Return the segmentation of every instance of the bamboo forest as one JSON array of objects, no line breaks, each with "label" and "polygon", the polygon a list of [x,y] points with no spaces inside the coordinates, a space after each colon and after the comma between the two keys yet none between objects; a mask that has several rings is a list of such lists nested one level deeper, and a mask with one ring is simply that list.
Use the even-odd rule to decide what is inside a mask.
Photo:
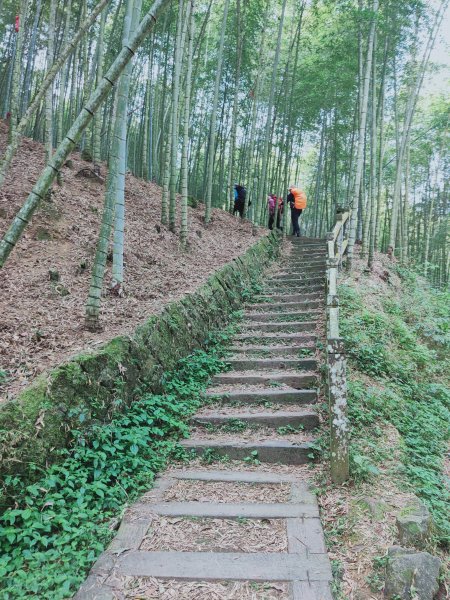
[{"label": "bamboo forest", "polygon": [[444,0],[0,0],[0,600],[128,600],[442,600],[449,597],[450,495],[449,431],[450,417],[449,213],[450,175],[450,9]]}]

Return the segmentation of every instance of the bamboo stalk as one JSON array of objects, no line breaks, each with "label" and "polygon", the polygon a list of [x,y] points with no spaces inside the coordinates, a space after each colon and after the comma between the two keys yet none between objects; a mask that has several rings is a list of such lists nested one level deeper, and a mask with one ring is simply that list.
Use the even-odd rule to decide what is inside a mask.
[{"label": "bamboo stalk", "polygon": [[107,72],[100,83],[93,92],[65,137],[54,153],[52,159],[42,172],[32,191],[10,226],[0,243],[0,268],[3,267],[8,257],[23,233],[35,211],[51,185],[59,171],[78,142],[83,132],[92,120],[93,116],[109,93],[125,67],[152,29],[161,10],[168,4],[169,0],[156,0],[143,19],[134,35],[127,46],[124,46]]}]

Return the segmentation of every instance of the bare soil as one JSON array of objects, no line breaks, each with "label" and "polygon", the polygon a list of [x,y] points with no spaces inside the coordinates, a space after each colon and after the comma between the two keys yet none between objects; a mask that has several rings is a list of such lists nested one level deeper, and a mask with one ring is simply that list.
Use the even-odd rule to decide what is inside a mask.
[{"label": "bare soil", "polygon": [[193,501],[202,502],[237,503],[243,502],[248,503],[282,503],[289,502],[290,496],[290,485],[285,483],[277,484],[262,484],[258,483],[202,481],[179,480],[167,491],[164,497],[164,501],[178,501],[189,502]]},{"label": "bare soil", "polygon": [[158,551],[215,552],[243,552],[248,553],[265,552],[287,552],[288,545],[286,527],[284,519],[227,519],[176,517],[164,517],[155,515],[150,526],[149,530],[140,547],[141,550]]},{"label": "bare soil", "polygon": [[[106,293],[102,303],[101,322],[104,330],[95,334],[84,327],[84,306],[87,298],[91,271],[103,207],[105,184],[94,179],[76,176],[79,170],[93,165],[81,160],[78,152],[70,156],[74,166],[62,168],[63,182],[61,188],[55,182],[50,200],[43,201],[3,269],[0,293],[0,402],[13,397],[42,372],[89,348],[94,348],[117,335],[130,333],[151,315],[160,313],[166,304],[196,290],[214,271],[241,254],[256,242],[250,223],[241,221],[219,209],[213,209],[211,223],[206,227],[203,221],[204,205],[189,210],[189,251],[181,250],[178,237],[179,223],[174,234],[160,224],[161,190],[157,185],[126,174],[125,276],[124,296],[120,297]],[[25,138],[0,191],[0,235],[4,234],[14,216],[26,198],[44,166],[44,150],[41,144]],[[5,146],[7,127],[0,121],[0,155]],[[59,282],[50,281],[49,270],[59,271]],[[108,260],[105,288],[109,288],[111,264]],[[102,166],[102,177],[107,174]],[[261,228],[258,237],[265,233]]]},{"label": "bare soil", "polygon": [[290,599],[288,583],[227,582],[188,582],[166,581],[150,578],[123,577],[125,592],[124,598],[128,600],[286,600]]}]

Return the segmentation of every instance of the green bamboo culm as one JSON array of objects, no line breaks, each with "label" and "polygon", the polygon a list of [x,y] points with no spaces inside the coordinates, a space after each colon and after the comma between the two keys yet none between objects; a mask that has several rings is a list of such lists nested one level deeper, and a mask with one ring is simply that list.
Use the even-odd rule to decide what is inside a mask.
[{"label": "green bamboo culm", "polygon": [[125,67],[153,28],[160,13],[170,0],[156,0],[141,22],[135,34],[130,40],[128,45],[124,46],[107,72],[88,100],[67,134],[56,150],[51,160],[42,172],[32,191],[10,226],[0,243],[0,267],[3,267],[8,257],[20,238],[23,232],[55,178],[57,174],[78,142],[83,132],[92,120],[95,113],[106,98]]},{"label": "green bamboo culm", "polygon": [[11,130],[9,143],[0,162],[0,188],[3,184],[7,170],[17,150],[20,140],[30,122],[39,109],[49,87],[69,56],[75,49],[79,41],[95,20],[98,15],[104,7],[108,4],[109,0],[100,0],[91,14],[83,22],[78,29],[77,33],[63,48],[59,53],[58,59],[53,62],[51,69],[47,71],[44,78],[31,102],[16,128]]}]

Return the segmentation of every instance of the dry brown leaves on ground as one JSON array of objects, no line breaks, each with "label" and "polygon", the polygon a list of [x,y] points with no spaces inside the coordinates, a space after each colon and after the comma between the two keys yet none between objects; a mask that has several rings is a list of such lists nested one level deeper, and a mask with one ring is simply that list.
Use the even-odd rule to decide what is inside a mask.
[{"label": "dry brown leaves on ground", "polygon": [[380,600],[384,597],[381,588],[383,583],[382,568],[378,574],[374,566],[374,559],[383,559],[389,546],[396,544],[396,532],[395,519],[400,510],[412,500],[413,496],[400,488],[395,472],[395,465],[398,464],[399,438],[398,432],[392,427],[387,427],[385,431],[384,445],[390,449],[390,459],[380,466],[380,474],[373,480],[355,486],[345,487],[327,486],[327,491],[319,497],[323,528],[328,531],[333,544],[333,550],[329,552],[330,559],[340,561],[343,567],[342,590],[344,597],[350,600]]},{"label": "dry brown leaves on ground", "polygon": [[[64,361],[76,354],[121,334],[129,334],[151,315],[160,313],[166,304],[196,290],[214,271],[241,254],[257,241],[251,231],[251,224],[242,221],[221,210],[214,209],[211,224],[206,227],[203,221],[204,206],[189,210],[189,250],[185,253],[180,247],[177,234],[160,225],[161,188],[127,174],[126,192],[125,269],[124,297],[107,294],[103,299],[101,313],[102,333],[91,333],[84,328],[84,310],[103,206],[105,187],[100,181],[75,176],[79,170],[90,165],[74,153],[71,157],[74,168],[62,168],[63,186],[54,185],[50,201],[43,201],[3,269],[0,291],[0,370],[6,372],[7,380],[0,388],[0,401],[13,397],[43,371]],[[4,233],[44,167],[44,146],[25,137],[0,192],[0,236]],[[5,148],[6,128],[0,121],[0,153]],[[49,270],[58,270],[59,282],[50,281]],[[104,288],[109,286],[111,263],[108,262]]]},{"label": "dry brown leaves on ground", "polygon": [[182,517],[165,517],[154,515],[149,530],[140,547],[141,550],[162,551],[209,552],[287,552],[288,545],[285,520],[279,519],[225,519]]},{"label": "dry brown leaves on ground", "polygon": [[163,501],[186,501],[229,503],[279,503],[288,502],[290,497],[290,484],[268,484],[233,482],[211,482],[179,480],[166,493]]},{"label": "dry brown leaves on ground", "polygon": [[286,600],[290,599],[288,584],[284,583],[223,582],[189,582],[163,581],[152,578],[135,578],[128,577],[124,583],[126,590],[123,597],[132,600]]}]

